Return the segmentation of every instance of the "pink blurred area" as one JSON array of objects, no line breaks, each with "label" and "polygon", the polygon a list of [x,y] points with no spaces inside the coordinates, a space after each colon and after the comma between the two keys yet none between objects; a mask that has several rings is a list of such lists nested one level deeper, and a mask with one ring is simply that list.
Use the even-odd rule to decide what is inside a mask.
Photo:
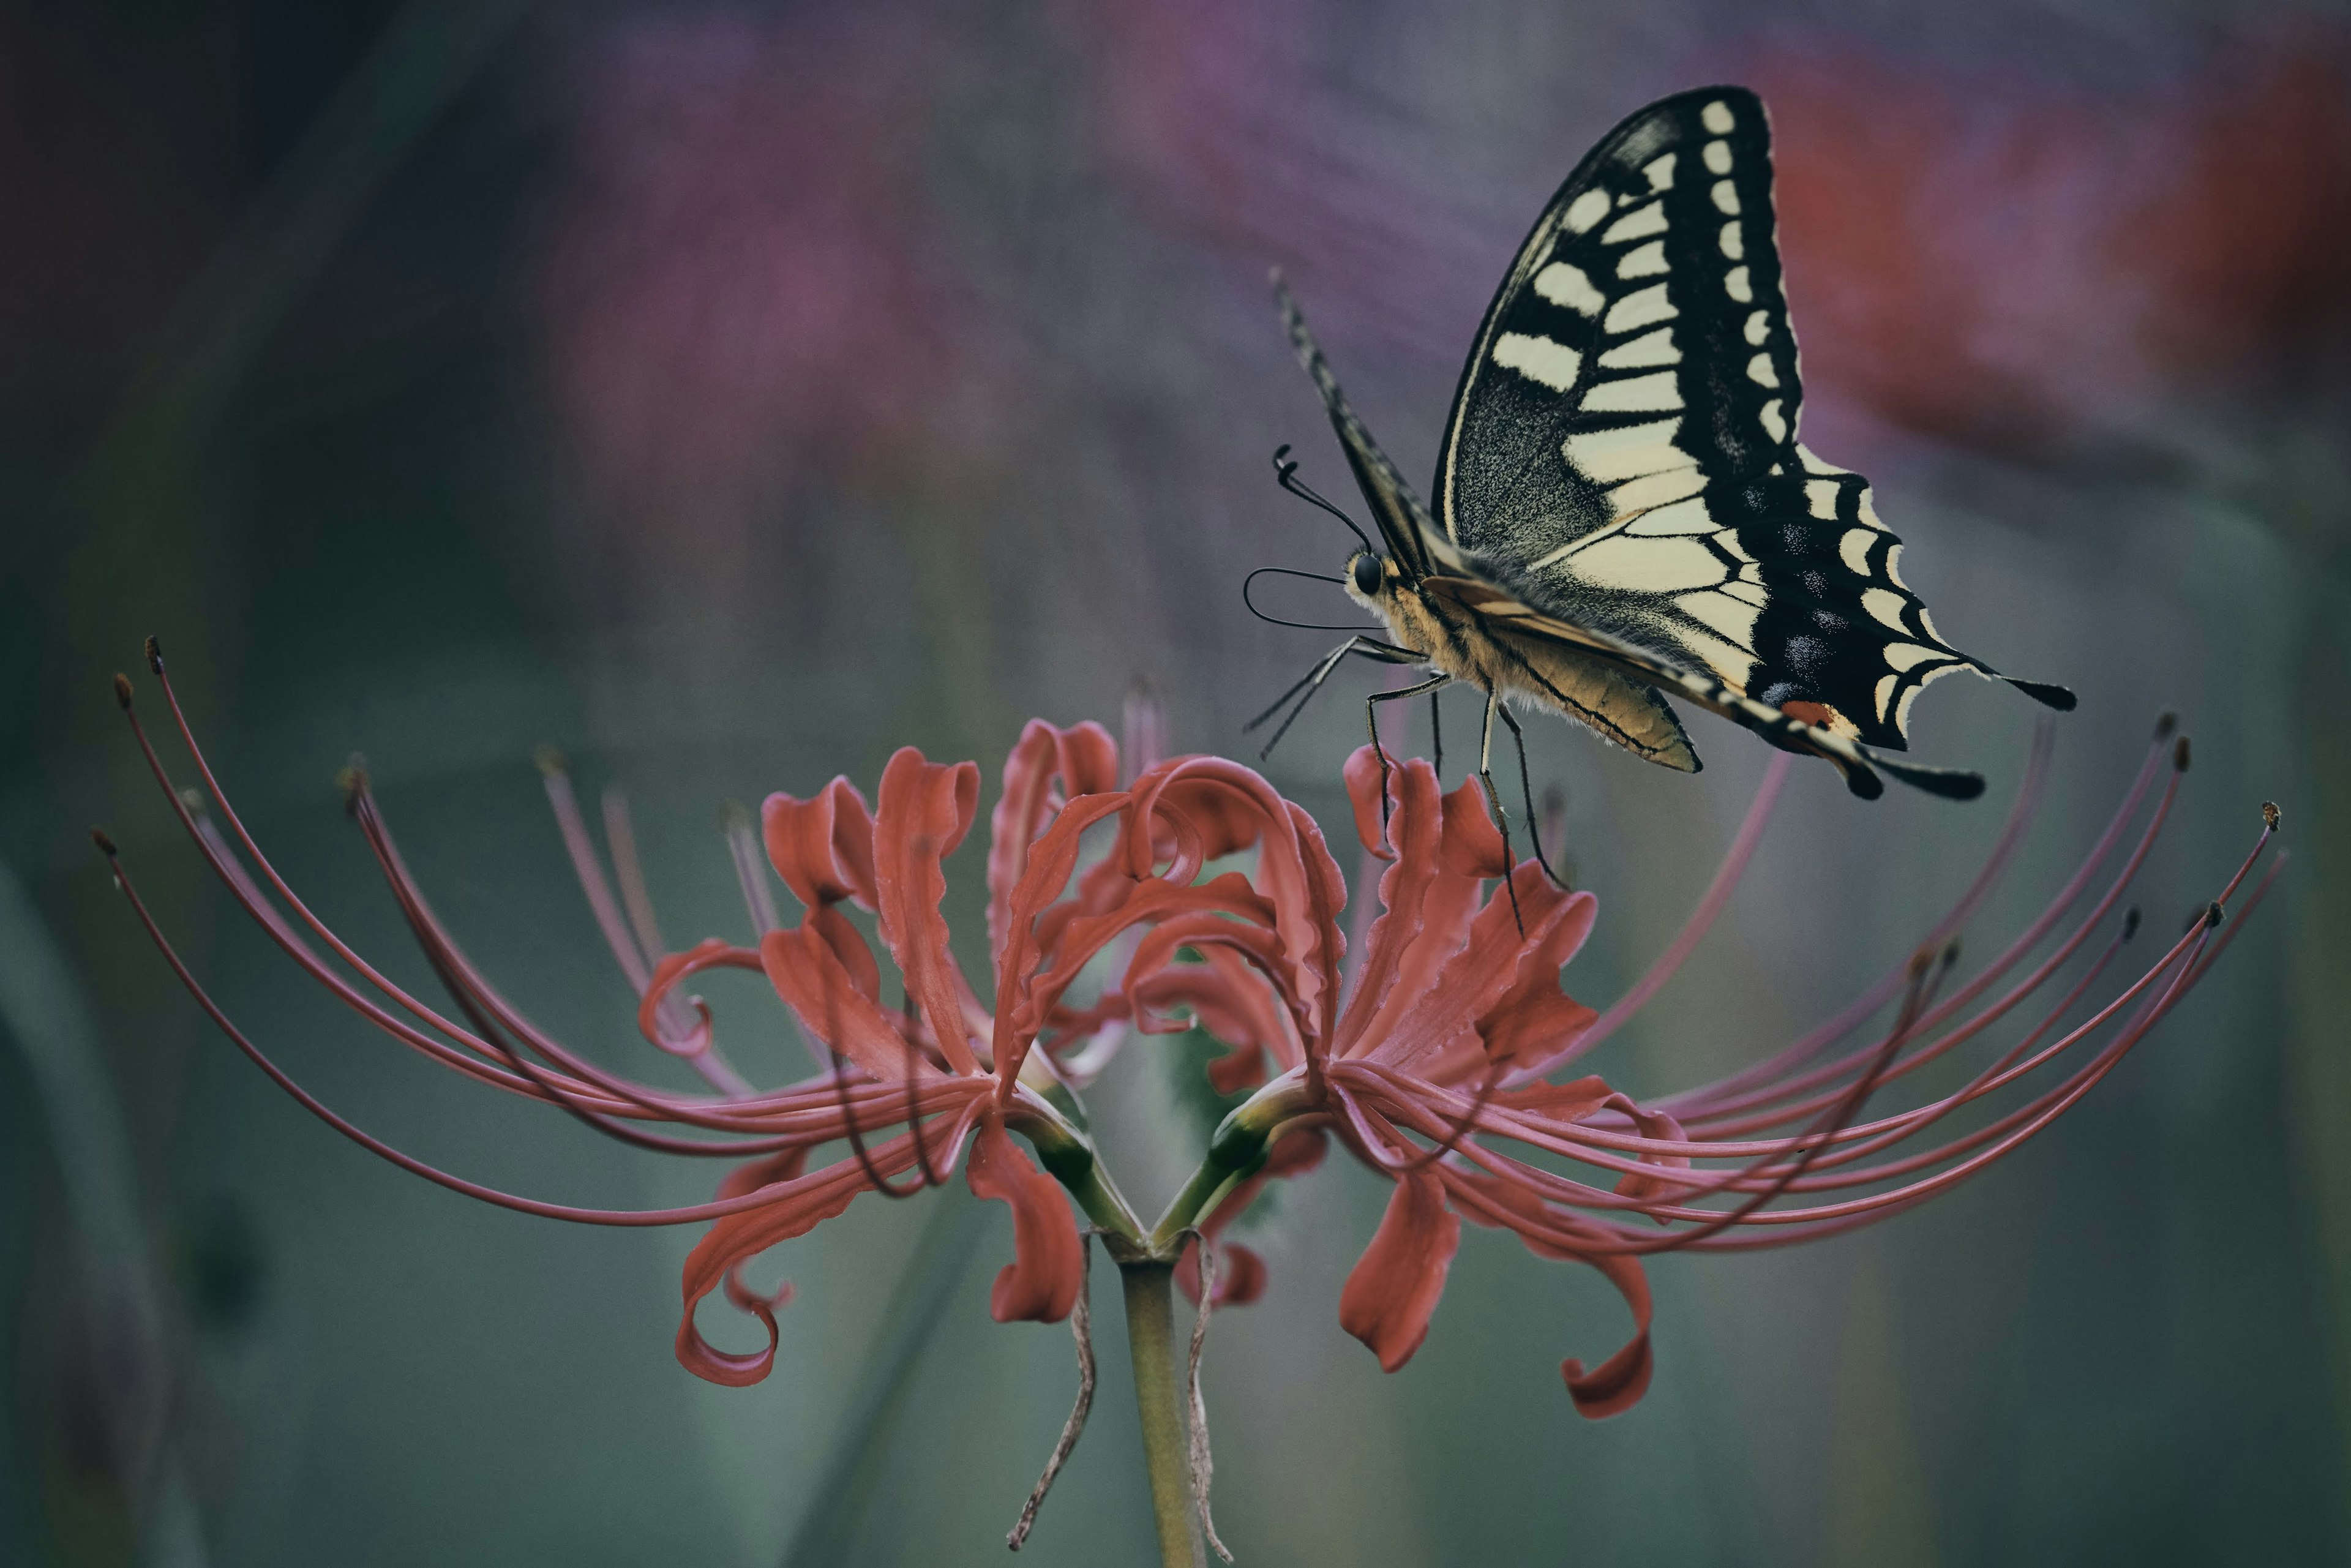
[{"label": "pink blurred area", "polygon": [[2351,43],[2336,33],[2316,33],[2216,55],[2186,79],[2103,92],[2013,85],[1842,51],[1767,51],[1748,75],[1773,109],[1782,239],[1798,313],[1808,386],[1864,403],[1895,423],[1998,455],[2057,461],[2090,430],[2148,425],[2179,407],[2210,416],[2340,371],[2351,290]]},{"label": "pink blurred area", "polygon": [[655,559],[716,592],[751,549],[747,535],[815,485],[884,489],[915,450],[964,447],[987,423],[975,374],[986,351],[925,191],[928,50],[906,26],[870,14],[808,17],[710,13],[632,15],[577,39],[559,78],[560,171],[549,193],[526,290],[538,324],[561,456],[580,491],[581,525],[612,587],[643,586]]}]

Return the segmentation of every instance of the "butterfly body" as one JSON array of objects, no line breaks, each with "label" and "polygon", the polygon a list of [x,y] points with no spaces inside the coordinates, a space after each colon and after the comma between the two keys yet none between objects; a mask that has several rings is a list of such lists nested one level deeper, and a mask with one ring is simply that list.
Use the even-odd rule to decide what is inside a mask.
[{"label": "butterfly body", "polygon": [[[1880,793],[1879,769],[1933,792],[1963,799],[1981,791],[1980,776],[1896,760],[1917,693],[1953,670],[2009,679],[1944,642],[1899,571],[1900,542],[1876,517],[1867,480],[1818,458],[1797,439],[1802,387],[1776,245],[1768,118],[1753,93],[1728,86],[1679,94],[1641,110],[1602,140],[1555,194],[1512,262],[1475,339],[1442,440],[1432,515],[1351,409],[1285,287],[1280,297],[1294,346],[1318,389],[1386,547],[1363,573],[1350,561],[1347,591],[1384,622],[1395,641],[1368,656],[1422,664],[1438,676],[1479,685],[1494,704],[1506,697],[1558,712],[1646,758],[1689,772],[1698,761],[1664,694],[1701,705],[1782,747],[1827,758],[1864,797]],[[2049,706],[2074,706],[2064,688],[2010,681]]]},{"label": "butterfly body", "polygon": [[1583,725],[1636,756],[1684,771],[1698,771],[1700,762],[1677,718],[1652,688],[1552,640],[1520,635],[1491,619],[1473,612],[1479,583],[1469,578],[1406,579],[1391,560],[1361,573],[1354,563],[1378,559],[1361,551],[1349,564],[1347,594],[1385,622],[1395,644],[1419,654],[1416,662],[1432,672]]}]

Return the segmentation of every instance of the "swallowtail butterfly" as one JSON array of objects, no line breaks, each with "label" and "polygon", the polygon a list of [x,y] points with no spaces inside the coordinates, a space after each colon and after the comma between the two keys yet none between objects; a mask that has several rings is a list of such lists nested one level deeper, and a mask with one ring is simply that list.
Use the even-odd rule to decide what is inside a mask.
[{"label": "swallowtail butterfly", "polygon": [[1960,669],[2003,680],[2055,709],[2074,706],[2065,688],[2009,678],[1946,643],[1897,569],[1901,542],[1876,517],[1866,479],[1817,458],[1797,439],[1802,391],[1776,244],[1768,118],[1753,92],[1724,86],[1677,94],[1642,109],[1600,141],[1551,200],[1503,279],[1475,339],[1443,436],[1432,516],[1352,411],[1285,287],[1277,288],[1293,345],[1317,386],[1386,547],[1356,552],[1343,580],[1350,597],[1384,620],[1392,640],[1354,637],[1291,690],[1310,695],[1348,653],[1426,668],[1429,679],[1374,702],[1464,681],[1486,692],[1486,753],[1496,713],[1518,735],[1504,698],[1558,712],[1642,758],[1688,772],[1701,765],[1665,693],[1717,712],[1783,747],[1827,758],[1864,799],[1881,793],[1878,768],[1933,793],[1965,800],[1982,791],[1980,775],[1899,761],[1915,698],[1934,679]]}]

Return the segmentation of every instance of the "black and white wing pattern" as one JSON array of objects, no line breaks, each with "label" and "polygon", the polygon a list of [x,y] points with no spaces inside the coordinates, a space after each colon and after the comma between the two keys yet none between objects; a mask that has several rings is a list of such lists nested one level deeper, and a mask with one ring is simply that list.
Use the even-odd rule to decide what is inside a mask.
[{"label": "black and white wing pattern", "polygon": [[[1729,86],[1678,94],[1640,110],[1603,139],[1553,197],[1503,280],[1469,354],[1442,444],[1436,490],[1440,534],[1475,571],[1536,612],[1712,675],[1731,691],[1846,740],[1902,750],[1912,701],[1928,682],[1959,668],[2007,679],[1944,642],[1898,571],[1899,540],[1876,518],[1865,479],[1818,459],[1797,441],[1802,386],[1777,253],[1768,119],[1754,93]],[[2051,706],[2074,706],[2064,688],[2011,682]]]}]

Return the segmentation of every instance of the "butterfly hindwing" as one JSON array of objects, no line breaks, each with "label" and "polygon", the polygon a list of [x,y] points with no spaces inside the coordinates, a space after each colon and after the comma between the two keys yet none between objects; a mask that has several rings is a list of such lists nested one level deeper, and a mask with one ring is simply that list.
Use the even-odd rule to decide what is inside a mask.
[{"label": "butterfly hindwing", "polygon": [[1813,458],[1796,440],[1802,386],[1776,246],[1769,127],[1761,100],[1743,89],[1718,88],[1677,95],[1642,110],[1603,139],[1554,196],[1505,277],[1468,360],[1442,446],[1437,487],[1440,531],[1471,566],[1536,612],[1708,673],[1729,690],[1834,734],[1886,748],[1903,748],[1910,703],[1928,681],[1960,667],[1995,673],[1943,643],[1896,570],[1899,541],[1876,520],[1865,480]]}]

